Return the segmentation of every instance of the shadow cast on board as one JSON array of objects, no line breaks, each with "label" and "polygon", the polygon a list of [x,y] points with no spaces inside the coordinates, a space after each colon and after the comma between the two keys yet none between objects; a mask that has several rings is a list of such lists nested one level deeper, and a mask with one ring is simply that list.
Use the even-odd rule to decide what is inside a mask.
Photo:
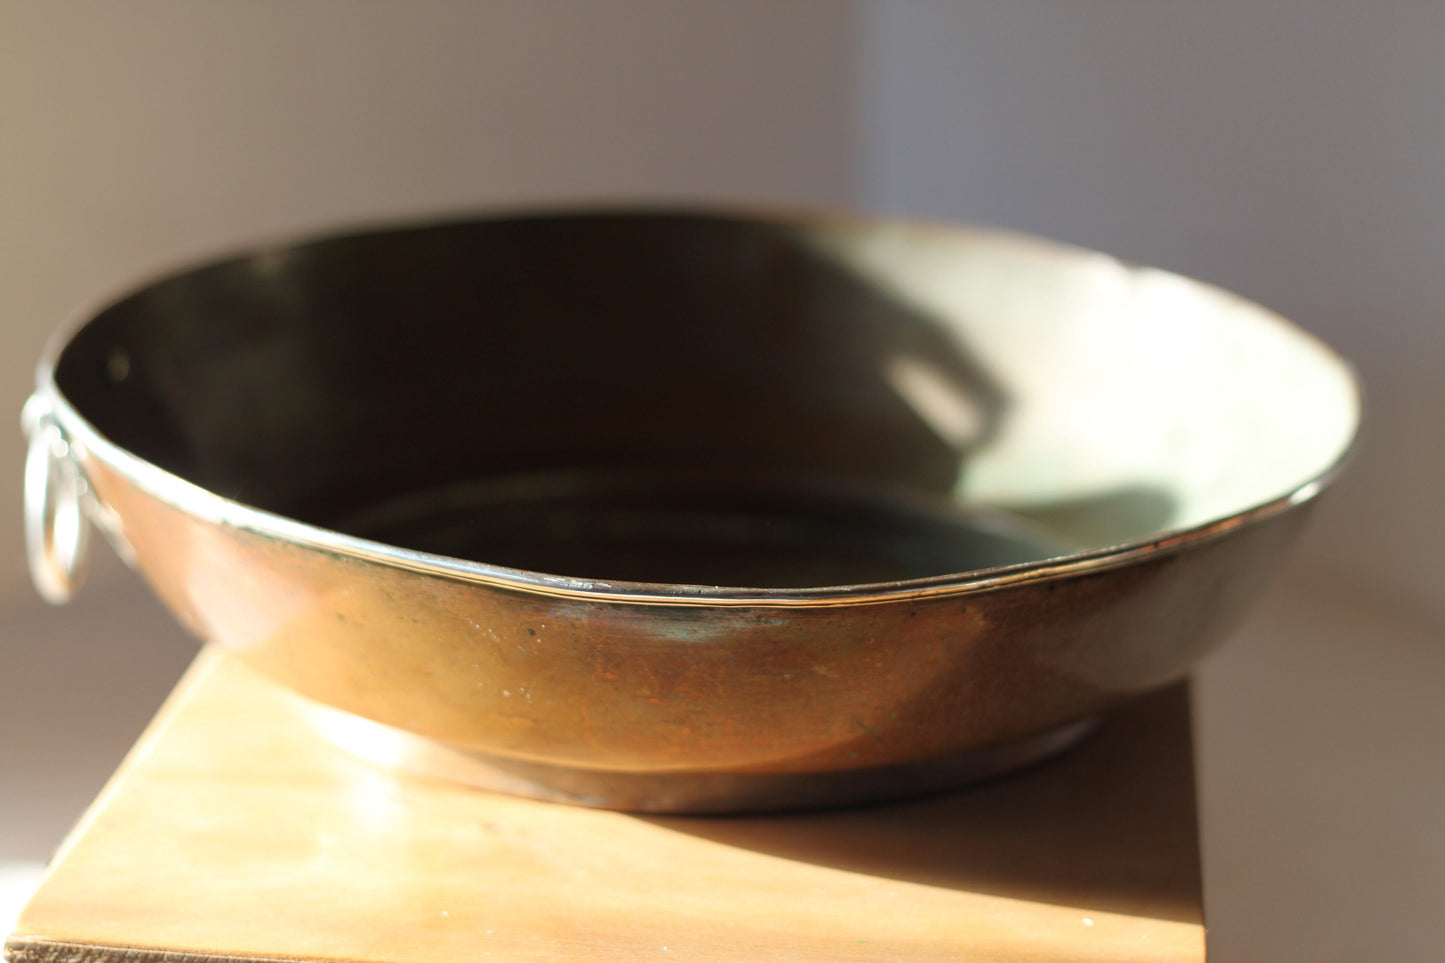
[{"label": "shadow cast on board", "polygon": [[1188,692],[1183,683],[1142,698],[1114,713],[1091,739],[1062,756],[1026,771],[948,793],[899,803],[810,813],[715,818],[641,817],[660,827],[783,858],[908,882],[1092,910],[1198,924],[1201,884]]}]

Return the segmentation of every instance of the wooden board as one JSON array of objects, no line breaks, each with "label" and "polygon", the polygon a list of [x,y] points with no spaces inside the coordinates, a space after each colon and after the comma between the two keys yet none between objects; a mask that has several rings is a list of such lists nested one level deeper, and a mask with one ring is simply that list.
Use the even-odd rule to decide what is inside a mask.
[{"label": "wooden board", "polygon": [[1199,961],[1205,957],[1187,693],[1182,687],[1145,699],[1109,720],[1095,737],[1063,758],[1011,778],[929,799],[848,811],[742,818],[645,818],[510,798],[374,768],[336,751],[308,726],[303,704],[225,655],[209,650],[202,655],[63,848],[5,947],[12,963],[124,963],[305,958],[410,963],[470,960],[1034,961]]}]

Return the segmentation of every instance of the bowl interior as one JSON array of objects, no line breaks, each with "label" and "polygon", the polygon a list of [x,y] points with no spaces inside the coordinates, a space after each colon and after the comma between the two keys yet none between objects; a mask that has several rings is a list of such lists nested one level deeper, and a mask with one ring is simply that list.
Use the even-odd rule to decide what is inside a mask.
[{"label": "bowl interior", "polygon": [[1317,341],[1258,307],[1192,281],[1085,252],[998,233],[846,219],[798,222],[670,212],[603,212],[486,219],[355,235],[253,254],[168,278],[108,307],[73,337],[55,366],[58,389],[103,436],[144,459],[221,496],[305,522],[413,549],[552,574],[623,581],[778,587],[871,583],[969,571],[1127,544],[1228,517],[1295,492],[1329,470],[1350,444],[1359,414],[1349,369]]}]

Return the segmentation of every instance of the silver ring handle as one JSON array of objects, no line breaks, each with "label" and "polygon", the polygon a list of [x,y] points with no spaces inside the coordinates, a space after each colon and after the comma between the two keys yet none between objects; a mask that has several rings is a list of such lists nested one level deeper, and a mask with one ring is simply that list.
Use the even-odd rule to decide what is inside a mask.
[{"label": "silver ring handle", "polygon": [[58,605],[69,601],[83,582],[89,563],[91,526],[84,503],[89,490],[70,446],[44,399],[37,395],[29,399],[22,415],[22,426],[29,438],[24,480],[25,535],[30,572],[37,591],[46,601]]}]

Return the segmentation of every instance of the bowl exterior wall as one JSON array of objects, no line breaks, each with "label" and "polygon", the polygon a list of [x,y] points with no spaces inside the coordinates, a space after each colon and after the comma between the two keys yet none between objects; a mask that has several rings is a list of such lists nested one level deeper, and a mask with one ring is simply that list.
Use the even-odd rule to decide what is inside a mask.
[{"label": "bowl exterior wall", "polygon": [[82,468],[105,512],[99,520],[176,615],[199,637],[225,645],[269,677],[323,704],[466,750],[563,767],[638,773],[818,773],[919,762],[1030,736],[1099,713],[1133,695],[1176,681],[1232,628],[1276,564],[1306,514],[1304,504],[1156,550],[1114,567],[990,588],[856,603],[834,597],[825,604],[666,604],[558,597],[406,569],[211,522],[159,500],[96,455],[81,454]]}]

